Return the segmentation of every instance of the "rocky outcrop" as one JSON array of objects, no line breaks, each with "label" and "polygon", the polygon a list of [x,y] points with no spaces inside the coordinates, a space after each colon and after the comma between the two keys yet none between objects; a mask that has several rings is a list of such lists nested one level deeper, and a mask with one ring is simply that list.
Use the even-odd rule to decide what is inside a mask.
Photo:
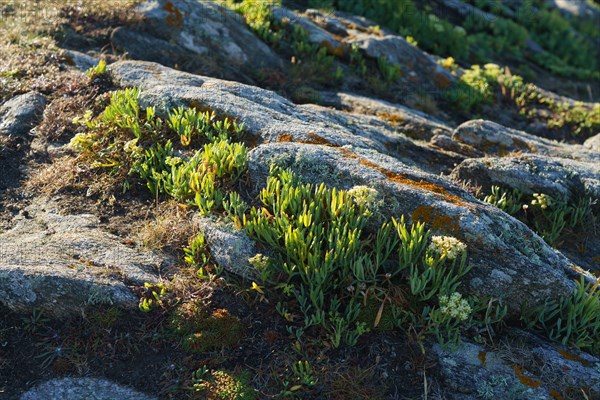
[{"label": "rocky outcrop", "polygon": [[41,384],[28,391],[21,396],[20,400],[85,400],[89,399],[102,400],[152,400],[156,397],[149,396],[106,380],[91,378],[64,378],[60,379],[54,379]]},{"label": "rocky outcrop", "polygon": [[[269,91],[236,83],[182,73],[154,64],[138,62],[120,62],[110,66],[111,75],[119,85],[142,87],[142,103],[164,109],[182,105],[197,104],[244,121],[248,132],[261,144],[249,153],[249,167],[253,185],[257,188],[265,185],[270,163],[293,168],[306,182],[326,182],[330,185],[345,188],[363,184],[376,188],[388,200],[387,215],[408,215],[414,221],[423,220],[438,233],[456,236],[468,244],[474,268],[465,282],[465,289],[477,294],[499,296],[516,311],[520,303],[541,304],[549,297],[570,293],[573,287],[572,278],[576,275],[570,268],[571,262],[546,244],[526,226],[494,207],[480,202],[446,179],[430,174],[423,165],[436,161],[416,158],[416,149],[425,149],[436,155],[433,149],[419,146],[408,137],[390,133],[388,125],[374,117],[368,118],[315,106],[295,105]],[[393,142],[398,147],[391,151]]]},{"label": "rocky outcrop", "polygon": [[13,229],[0,234],[0,302],[13,311],[31,313],[34,308],[43,309],[46,315],[58,317],[80,313],[87,305],[108,304],[131,309],[137,307],[138,299],[129,285],[142,285],[146,282],[158,282],[158,271],[171,265],[172,261],[142,249],[128,246],[120,238],[101,229],[97,218],[90,214],[61,215],[58,204],[48,199],[39,198],[15,218]]},{"label": "rocky outcrop", "polygon": [[247,73],[270,69],[279,69],[283,66],[281,59],[262,41],[245,26],[241,17],[223,6],[212,2],[201,2],[185,0],[158,0],[141,3],[136,10],[143,22],[137,27],[120,27],[112,33],[111,42],[120,50],[128,53],[129,57],[136,59],[154,61],[170,66],[177,66],[183,70],[210,72],[216,75],[243,81],[252,81]]}]

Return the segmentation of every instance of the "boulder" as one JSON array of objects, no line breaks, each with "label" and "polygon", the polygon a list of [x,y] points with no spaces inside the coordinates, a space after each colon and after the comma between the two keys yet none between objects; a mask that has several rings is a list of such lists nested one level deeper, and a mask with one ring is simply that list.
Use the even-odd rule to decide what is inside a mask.
[{"label": "boulder", "polygon": [[[335,146],[349,145],[390,154],[408,164],[438,174],[442,172],[449,173],[456,163],[464,158],[435,149],[427,143],[410,140],[409,130],[395,127],[393,122],[380,117],[354,114],[314,105],[297,105],[271,91],[243,84],[179,72],[156,63],[136,62],[116,62],[108,67],[116,84],[125,87],[139,87],[143,89],[141,100],[144,105],[154,105],[163,110],[183,105],[207,107],[222,115],[229,116],[243,121],[248,132],[260,141],[273,142],[295,141]],[[439,130],[443,125],[431,124],[427,126],[414,124],[424,137],[429,135],[425,132],[428,128]]]},{"label": "boulder", "polygon": [[596,134],[596,135],[589,138],[584,142],[583,146],[589,149],[590,149],[598,154],[600,154],[600,133]]},{"label": "boulder", "polygon": [[445,123],[432,116],[420,111],[415,110],[402,105],[350,93],[338,92],[319,92],[319,102],[321,105],[328,106],[365,115],[374,115],[389,123],[399,131],[412,138],[422,140],[430,140],[433,136],[438,135],[450,136],[452,133],[452,128]]},{"label": "boulder", "polygon": [[59,379],[53,379],[38,385],[21,396],[19,400],[86,400],[90,399],[99,400],[153,400],[157,398],[143,394],[131,389],[103,379],[91,378],[61,378]]},{"label": "boulder", "polygon": [[282,69],[282,61],[262,40],[249,30],[242,17],[234,13],[225,7],[214,2],[202,2],[187,0],[153,0],[144,2],[134,9],[144,22],[137,27],[115,29],[111,37],[112,44],[129,54],[132,58],[159,62],[165,65],[173,66],[190,71],[209,71],[218,75],[240,80],[250,80],[244,75],[264,69]]},{"label": "boulder", "polygon": [[252,150],[249,155],[250,175],[255,186],[260,187],[265,184],[270,164],[293,168],[306,182],[316,183],[325,182],[332,186],[348,189],[356,185],[367,185],[376,189],[386,200],[386,210],[382,212],[389,217],[405,215],[412,221],[424,221],[437,234],[455,236],[468,245],[470,260],[474,267],[465,280],[460,290],[483,296],[493,296],[503,299],[514,314],[518,313],[519,305],[525,302],[531,305],[544,303],[548,297],[571,293],[576,275],[568,259],[548,245],[525,225],[494,207],[478,201],[462,190],[445,179],[416,170],[397,160],[374,151],[349,147],[336,147],[298,143],[275,143],[262,145]]},{"label": "boulder", "polygon": [[103,230],[99,225],[98,218],[90,214],[62,215],[58,204],[51,199],[37,198],[16,217],[13,228],[0,234],[0,301],[11,310],[22,313],[31,313],[34,308],[43,309],[46,315],[57,317],[79,314],[87,305],[106,304],[132,309],[137,307],[138,299],[129,285],[142,285],[146,282],[159,282],[158,272],[172,264],[171,259],[125,244],[122,239]]},{"label": "boulder", "polygon": [[196,220],[200,230],[204,236],[212,258],[219,266],[230,272],[247,279],[257,279],[257,275],[254,268],[248,260],[253,257],[258,253],[255,242],[250,239],[243,230],[236,229],[233,223],[227,223],[207,217],[201,217]]}]

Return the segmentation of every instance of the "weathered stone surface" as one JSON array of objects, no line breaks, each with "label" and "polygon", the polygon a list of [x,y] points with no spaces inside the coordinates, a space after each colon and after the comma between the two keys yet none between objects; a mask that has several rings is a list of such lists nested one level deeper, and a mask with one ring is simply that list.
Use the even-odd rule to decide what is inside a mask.
[{"label": "weathered stone surface", "polygon": [[394,64],[401,65],[406,78],[410,80],[417,85],[427,85],[421,87],[423,91],[427,88],[438,88],[444,89],[452,85],[457,80],[451,73],[438,64],[434,58],[410,43],[400,36],[394,35],[386,35],[382,37],[361,33],[350,37],[347,41],[350,45],[355,44],[363,51],[366,56],[375,59],[383,57],[390,63]]},{"label": "weathered stone surface", "polygon": [[452,140],[472,147],[471,152],[477,152],[481,155],[497,155],[501,156],[517,152],[538,154],[594,162],[600,162],[600,152],[589,151],[585,146],[561,143],[529,134],[525,132],[505,127],[494,122],[483,120],[472,120],[462,124],[455,129],[452,135]]},{"label": "weathered stone surface", "polygon": [[600,374],[596,368],[600,359],[585,353],[552,344],[541,338],[515,329],[506,336],[504,342],[492,349],[479,344],[463,340],[459,347],[450,351],[437,344],[432,346],[432,351],[437,357],[446,398],[451,399],[544,399],[557,398],[580,388],[587,387],[587,393],[593,397],[600,394]]},{"label": "weathered stone surface", "polygon": [[235,228],[232,223],[228,223],[216,221],[208,217],[202,217],[197,219],[197,223],[204,236],[213,260],[221,267],[231,272],[248,279],[252,278],[256,279],[256,272],[248,260],[257,254],[257,250],[254,242],[241,230]]},{"label": "weathered stone surface", "polygon": [[149,0],[139,5],[136,10],[144,21],[136,31],[125,27],[114,31],[111,40],[114,45],[136,59],[155,61],[172,66],[176,65],[188,71],[207,70],[232,79],[244,80],[244,72],[255,71],[262,69],[279,69],[283,66],[281,59],[262,41],[248,29],[241,16],[214,2],[204,2],[185,0]]},{"label": "weathered stone surface", "polygon": [[488,191],[492,185],[515,188],[527,194],[544,193],[563,201],[574,200],[588,193],[596,199],[600,198],[600,164],[552,157],[533,155],[522,155],[512,157],[467,159],[457,166],[451,175],[454,179],[469,182],[476,186],[480,186]]},{"label": "weathered stone surface", "polygon": [[145,250],[130,247],[124,244],[120,238],[102,230],[96,217],[90,214],[70,215],[61,215],[57,204],[51,200],[38,198],[18,216],[12,229],[0,234],[0,301],[10,309],[19,312],[30,313],[33,308],[41,308],[49,315],[58,317],[77,313],[90,304],[110,304],[126,308],[137,307],[138,299],[127,285],[141,285],[146,281],[157,282],[159,268],[169,266],[172,261]]},{"label": "weathered stone surface", "polygon": [[[202,104],[222,114],[238,118],[243,121],[248,131],[265,142],[298,141],[336,146],[350,145],[389,154],[412,166],[436,173],[449,172],[462,158],[433,149],[426,143],[413,141],[400,129],[394,127],[392,123],[374,116],[353,114],[314,105],[296,105],[271,91],[234,82],[199,76],[172,70],[154,63],[134,62],[119,62],[108,66],[114,80],[122,86],[143,88],[142,104],[157,105],[161,109],[168,109],[182,105]],[[430,125],[434,129],[443,129],[441,125]],[[422,125],[418,128],[423,132],[427,128]]]},{"label": "weathered stone surface", "polygon": [[452,133],[452,128],[443,122],[425,113],[411,109],[405,106],[377,99],[357,95],[349,93],[337,92],[319,92],[319,99],[320,104],[361,114],[368,115],[374,115],[387,122],[409,137],[422,140],[429,140],[435,135],[441,135],[450,136]]},{"label": "weathered stone surface", "polygon": [[361,184],[376,187],[389,203],[386,213],[396,216],[403,214],[428,223],[436,232],[456,236],[468,244],[475,267],[465,282],[465,290],[504,298],[515,312],[523,301],[539,305],[549,297],[571,292],[575,274],[569,267],[571,262],[546,244],[525,225],[492,206],[480,202],[446,179],[427,173],[431,164],[450,161],[444,154],[393,131],[389,124],[375,117],[356,115],[312,105],[298,106],[269,91],[245,85],[178,72],[155,64],[136,62],[118,62],[109,67],[114,80],[121,85],[142,87],[142,105],[154,105],[163,110],[181,105],[199,104],[244,121],[247,131],[263,144],[251,151],[249,159],[250,176],[256,187],[265,185],[270,163],[293,167],[306,181],[323,182],[343,188]]},{"label": "weathered stone surface", "polygon": [[50,380],[35,387],[22,395],[20,400],[87,400],[91,399],[98,400],[153,400],[157,398],[143,394],[136,391],[109,381],[101,379],[89,378],[63,378]]},{"label": "weathered stone surface", "polygon": [[348,189],[355,185],[368,185],[378,190],[386,201],[385,214],[392,216],[407,215],[411,219],[425,221],[435,232],[455,236],[467,243],[474,267],[461,289],[481,295],[491,295],[503,298],[512,308],[527,300],[531,304],[542,304],[547,297],[571,292],[573,272],[569,268],[570,261],[546,244],[523,224],[494,207],[479,202],[460,189],[444,179],[415,170],[392,158],[373,151],[348,147],[336,148],[295,143],[264,144],[250,152],[249,159],[250,174],[256,186],[265,185],[270,163],[292,168],[306,181],[315,183],[324,182],[334,186]]},{"label": "weathered stone surface", "polygon": [[331,33],[315,24],[309,19],[304,17],[293,11],[283,7],[277,7],[272,10],[274,18],[281,22],[286,22],[302,28],[308,33],[308,39],[311,43],[327,47],[331,52],[342,56],[347,50],[346,46],[337,40]]},{"label": "weathered stone surface", "polygon": [[596,135],[592,137],[591,137],[584,142],[584,147],[585,147],[594,151],[598,153],[600,153],[600,133]]},{"label": "weathered stone surface", "polygon": [[89,55],[88,54],[73,50],[62,50],[62,57],[66,62],[67,64],[75,67],[81,71],[85,71],[92,67],[96,66],[99,61],[98,59]]},{"label": "weathered stone surface", "polygon": [[16,96],[4,103],[0,108],[0,136],[21,136],[26,134],[42,116],[46,103],[46,99],[42,94],[35,92],[30,92],[25,94]]}]

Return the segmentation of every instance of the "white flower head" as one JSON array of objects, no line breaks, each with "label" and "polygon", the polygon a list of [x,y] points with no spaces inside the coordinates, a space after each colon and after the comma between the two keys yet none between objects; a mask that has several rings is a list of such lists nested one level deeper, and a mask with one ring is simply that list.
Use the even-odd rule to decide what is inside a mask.
[{"label": "white flower head", "polygon": [[460,254],[464,252],[467,248],[466,244],[455,238],[450,236],[432,236],[431,242],[429,246],[429,250],[441,256],[446,256],[447,259],[452,260],[456,259]]},{"label": "white flower head", "polygon": [[455,291],[450,297],[446,296],[440,296],[439,301],[440,306],[440,310],[442,314],[458,320],[460,321],[464,321],[468,319],[472,311],[472,310],[467,300],[463,299],[461,294]]},{"label": "white flower head", "polygon": [[366,186],[359,185],[355,186],[348,191],[348,193],[353,199],[355,203],[359,206],[364,206],[368,207],[373,205],[377,200],[378,196],[378,192],[374,189]]}]

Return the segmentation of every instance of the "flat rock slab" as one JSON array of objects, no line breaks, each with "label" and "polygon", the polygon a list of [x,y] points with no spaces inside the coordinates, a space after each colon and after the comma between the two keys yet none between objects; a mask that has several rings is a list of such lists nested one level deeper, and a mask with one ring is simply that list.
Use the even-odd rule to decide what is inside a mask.
[{"label": "flat rock slab", "polygon": [[109,304],[125,308],[137,308],[138,299],[129,286],[158,281],[158,271],[169,266],[173,261],[143,249],[133,248],[123,243],[122,239],[103,230],[97,218],[91,214],[61,215],[59,204],[47,199],[36,199],[15,221],[14,227],[0,235],[0,301],[15,312],[29,313],[35,308],[41,308],[49,315],[59,317],[80,312],[86,306],[97,304]]},{"label": "flat rock slab", "polygon": [[63,378],[61,379],[54,379],[39,385],[25,393],[21,396],[20,400],[123,400],[155,400],[155,397],[143,394],[131,389],[103,379],[85,378]]}]

